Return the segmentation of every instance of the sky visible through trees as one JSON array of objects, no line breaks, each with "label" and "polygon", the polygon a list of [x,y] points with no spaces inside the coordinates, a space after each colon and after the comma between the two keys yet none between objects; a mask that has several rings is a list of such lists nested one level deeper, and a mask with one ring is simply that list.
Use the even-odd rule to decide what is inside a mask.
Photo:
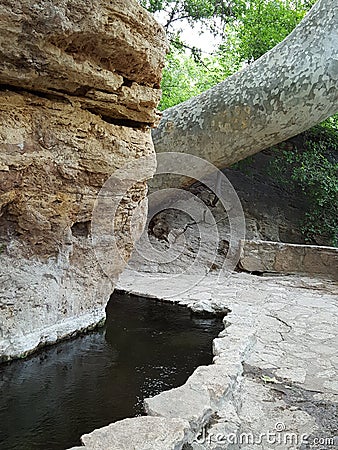
[{"label": "sky visible through trees", "polygon": [[201,0],[140,0],[141,4],[154,14],[157,19],[165,28],[170,42],[171,51],[167,57],[167,64],[163,74],[163,80],[162,84],[163,94],[160,109],[166,109],[200,93],[224,79],[260,57],[286,37],[302,19],[316,0]]}]

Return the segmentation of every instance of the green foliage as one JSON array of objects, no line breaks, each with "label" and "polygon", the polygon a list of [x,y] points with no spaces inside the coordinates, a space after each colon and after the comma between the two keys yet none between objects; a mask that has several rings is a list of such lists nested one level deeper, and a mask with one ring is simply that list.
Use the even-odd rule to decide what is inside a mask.
[{"label": "green foliage", "polygon": [[309,2],[282,0],[252,0],[245,2],[244,9],[238,18],[238,26],[236,36],[238,47],[238,51],[241,55],[241,59],[250,62],[257,59],[271,49],[289,35],[296,26],[304,17],[310,6],[315,1]]},{"label": "green foliage", "polygon": [[337,221],[338,213],[338,113],[321,124],[304,133],[304,141],[294,145],[292,149],[279,150],[273,165],[273,171],[279,181],[283,184],[293,184],[301,188],[308,200],[310,206],[302,226],[302,231],[308,240],[313,241],[318,234],[335,246],[338,246],[338,225]]},{"label": "green foliage", "polygon": [[183,20],[187,20],[193,27],[197,22],[203,24],[217,33],[221,24],[232,14],[232,4],[238,2],[229,0],[140,0],[141,5],[149,11],[153,13],[161,13],[163,19],[162,23],[171,39],[172,29],[172,25]]},{"label": "green foliage", "polygon": [[201,84],[206,88],[205,84],[207,83],[205,68],[200,64],[196,63],[194,59],[177,50],[172,50],[170,54],[167,57],[166,65],[163,72],[162,86],[162,99],[158,109],[163,110],[180,103],[200,93],[202,89]]},{"label": "green foliage", "polygon": [[[223,80],[230,75],[238,71],[244,65],[259,57],[286,37],[299,22],[314,1],[267,0],[140,0],[142,5],[153,13],[161,13],[160,18],[167,31],[171,44],[171,50],[167,57],[167,62],[163,73],[161,110],[168,108],[195,96]],[[185,20],[192,24],[203,24],[204,28],[223,35],[223,42],[213,54],[203,57],[201,50],[193,46],[188,46],[182,39],[179,30],[171,27]]]},{"label": "green foliage", "polygon": [[237,61],[229,62],[228,66],[220,61],[217,56],[212,56],[203,59],[203,63],[196,59],[177,49],[173,49],[167,57],[166,65],[163,72],[162,86],[162,99],[158,109],[164,110],[199,94],[225,79],[225,78],[231,74],[232,69],[235,65]]}]

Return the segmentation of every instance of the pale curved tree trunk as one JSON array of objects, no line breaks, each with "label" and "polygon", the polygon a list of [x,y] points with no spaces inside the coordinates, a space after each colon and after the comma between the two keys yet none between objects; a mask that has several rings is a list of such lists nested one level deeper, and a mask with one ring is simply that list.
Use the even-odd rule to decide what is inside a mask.
[{"label": "pale curved tree trunk", "polygon": [[300,133],[330,116],[338,111],[338,4],[337,0],[319,0],[303,20],[287,38],[251,65],[200,95],[165,111],[158,128],[152,131],[156,152],[179,152],[190,153],[208,160],[219,168],[228,166],[251,155]]}]

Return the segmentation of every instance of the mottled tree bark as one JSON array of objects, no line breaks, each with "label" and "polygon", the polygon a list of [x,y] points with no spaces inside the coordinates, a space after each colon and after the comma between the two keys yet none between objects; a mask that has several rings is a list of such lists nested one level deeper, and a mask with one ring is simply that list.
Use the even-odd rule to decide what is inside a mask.
[{"label": "mottled tree bark", "polygon": [[286,39],[251,65],[200,95],[165,111],[159,127],[153,131],[153,139],[157,153],[171,151],[189,153],[205,158],[219,168],[228,166],[251,155],[300,133],[330,116],[338,111],[338,92],[337,88],[338,74],[338,3],[334,0],[319,0],[300,24]]}]

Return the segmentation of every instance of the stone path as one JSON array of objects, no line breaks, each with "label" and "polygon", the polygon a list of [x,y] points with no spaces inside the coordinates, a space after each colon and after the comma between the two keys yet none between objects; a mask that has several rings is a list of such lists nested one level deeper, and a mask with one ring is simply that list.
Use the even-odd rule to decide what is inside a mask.
[{"label": "stone path", "polygon": [[[230,449],[257,450],[326,449],[336,448],[338,385],[337,381],[338,361],[337,353],[338,343],[337,331],[338,319],[337,297],[338,285],[329,279],[300,276],[256,276],[243,273],[234,273],[228,278],[221,279],[215,274],[206,276],[196,284],[197,277],[191,275],[155,274],[126,271],[121,278],[117,288],[131,293],[180,303],[199,313],[214,311],[219,314],[227,314],[224,319],[225,329],[213,342],[214,364],[199,367],[183,386],[162,393],[146,401],[146,408],[153,421],[150,427],[143,421],[138,425],[139,418],[119,422],[96,431],[94,441],[86,436],[82,439],[88,448],[101,448],[103,436],[116,435],[115,446],[110,445],[108,449],[174,449],[213,450]],[[171,440],[167,434],[155,445],[149,435],[150,429],[156,434],[156,420],[160,417],[167,421],[168,429],[176,428]],[[128,429],[132,430],[139,425],[140,437],[135,447],[128,437]],[[159,423],[158,436],[163,436],[164,421]]]}]

